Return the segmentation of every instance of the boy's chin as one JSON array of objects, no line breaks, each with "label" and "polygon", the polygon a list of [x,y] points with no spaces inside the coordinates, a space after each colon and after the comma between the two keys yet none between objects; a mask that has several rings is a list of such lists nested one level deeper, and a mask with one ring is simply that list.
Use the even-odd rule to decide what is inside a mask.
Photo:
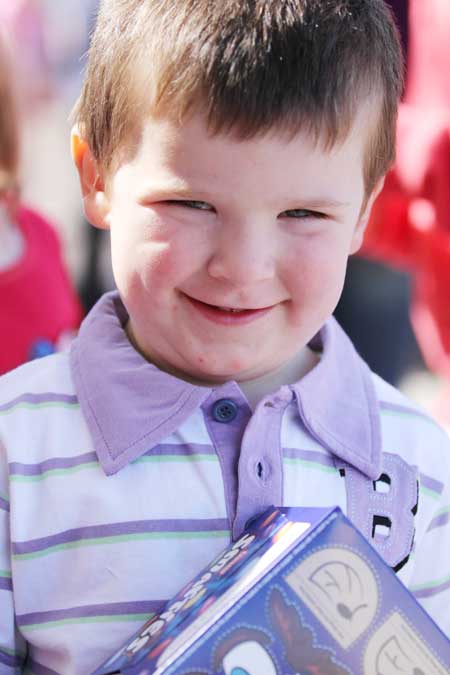
[{"label": "boy's chin", "polygon": [[231,359],[230,361],[213,359],[209,360],[200,356],[194,377],[205,382],[210,382],[216,384],[223,383],[232,380],[239,382],[259,377],[275,369],[268,366],[264,369],[264,366],[250,359]]}]

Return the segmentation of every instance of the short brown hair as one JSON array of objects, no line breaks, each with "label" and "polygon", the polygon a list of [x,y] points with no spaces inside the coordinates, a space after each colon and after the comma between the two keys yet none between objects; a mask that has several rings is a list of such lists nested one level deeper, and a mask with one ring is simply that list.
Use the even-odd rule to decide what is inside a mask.
[{"label": "short brown hair", "polygon": [[187,113],[203,110],[212,133],[232,132],[245,139],[277,127],[294,132],[306,127],[317,139],[325,137],[327,146],[346,138],[362,100],[372,100],[377,109],[375,132],[371,134],[364,170],[366,193],[370,193],[377,182],[386,172],[394,160],[397,110],[403,84],[403,61],[398,32],[384,0],[103,0],[91,46],[85,82],[74,116],[96,159],[108,168],[117,150],[137,127],[145,114],[168,115],[180,121]]},{"label": "short brown hair", "polygon": [[11,72],[11,60],[5,44],[0,42],[0,196],[9,191],[17,189],[17,179],[19,160],[19,146],[16,99],[13,90]]}]

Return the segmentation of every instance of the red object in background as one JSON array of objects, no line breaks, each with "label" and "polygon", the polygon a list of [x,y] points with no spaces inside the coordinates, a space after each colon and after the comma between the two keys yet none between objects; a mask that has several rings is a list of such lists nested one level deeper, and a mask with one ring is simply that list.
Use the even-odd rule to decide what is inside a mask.
[{"label": "red object in background", "polygon": [[60,245],[55,231],[39,214],[20,206],[16,216],[25,241],[25,250],[23,255],[15,265],[4,272],[0,272],[0,374],[5,372],[32,358],[42,344],[53,345],[56,351],[59,341],[68,333],[77,330],[81,317],[81,308],[65,270],[61,256]]},{"label": "red object in background", "polygon": [[410,270],[414,280],[414,292],[412,304],[412,322],[426,361],[430,368],[450,379],[450,43],[448,36],[450,25],[450,3],[439,0],[411,0],[409,17],[410,25],[410,49],[406,95],[399,114],[396,166],[387,177],[385,187],[375,204],[362,253]]}]

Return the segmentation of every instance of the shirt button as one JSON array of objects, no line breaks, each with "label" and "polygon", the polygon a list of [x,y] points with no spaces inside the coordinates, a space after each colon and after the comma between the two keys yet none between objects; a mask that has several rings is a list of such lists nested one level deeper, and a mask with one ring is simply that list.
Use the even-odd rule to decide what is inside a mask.
[{"label": "shirt button", "polygon": [[212,414],[215,421],[222,423],[229,423],[233,421],[236,417],[238,412],[238,407],[235,402],[229,399],[220,399],[213,405]]}]

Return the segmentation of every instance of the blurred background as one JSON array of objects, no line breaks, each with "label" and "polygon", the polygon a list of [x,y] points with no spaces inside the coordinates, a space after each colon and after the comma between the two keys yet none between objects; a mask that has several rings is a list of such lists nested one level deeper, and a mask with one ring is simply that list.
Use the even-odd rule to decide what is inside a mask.
[{"label": "blurred background", "polygon": [[[114,287],[109,258],[108,234],[88,226],[83,217],[77,178],[71,162],[69,141],[70,129],[69,116],[80,89],[85,56],[97,8],[97,0],[0,0],[0,27],[10,46],[13,56],[14,78],[19,99],[22,132],[21,155],[22,200],[44,214],[54,225],[62,239],[64,256],[71,277],[79,293],[85,310],[89,309],[103,291]],[[398,386],[412,398],[434,414],[438,413],[446,378],[428,370],[409,320],[413,280],[409,270],[397,265],[388,266],[373,257],[369,249],[366,256],[355,257],[350,261],[346,284],[336,315],[372,369],[390,382]],[[394,10],[401,33],[406,57],[409,58],[412,0],[392,0],[390,4]],[[449,0],[435,0],[439,3],[450,4]],[[419,0],[423,5],[430,0]]]}]

